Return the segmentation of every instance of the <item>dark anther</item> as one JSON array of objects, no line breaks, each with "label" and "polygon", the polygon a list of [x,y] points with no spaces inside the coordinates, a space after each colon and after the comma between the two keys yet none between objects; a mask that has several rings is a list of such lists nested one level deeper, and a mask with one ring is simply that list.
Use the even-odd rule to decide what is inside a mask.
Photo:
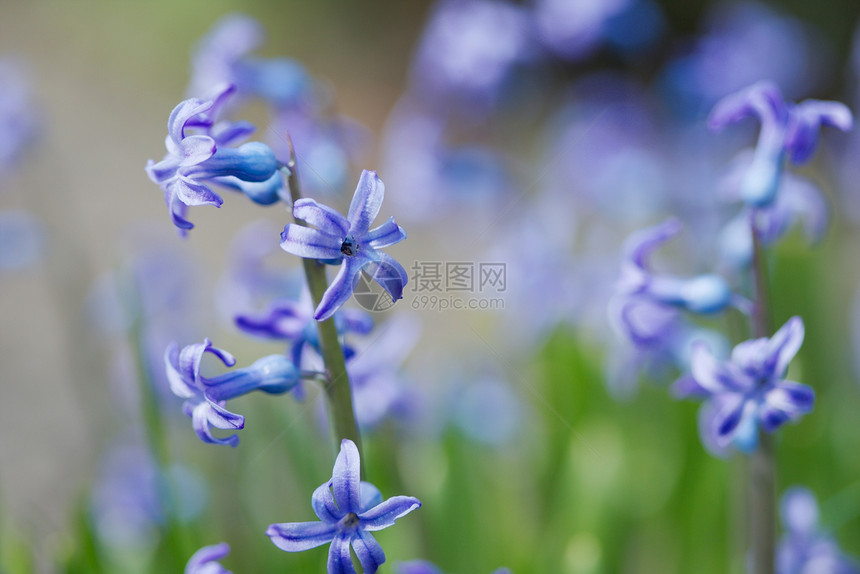
[{"label": "dark anther", "polygon": [[342,244],[340,252],[347,256],[352,256],[355,254],[354,245],[353,241],[347,238]]}]

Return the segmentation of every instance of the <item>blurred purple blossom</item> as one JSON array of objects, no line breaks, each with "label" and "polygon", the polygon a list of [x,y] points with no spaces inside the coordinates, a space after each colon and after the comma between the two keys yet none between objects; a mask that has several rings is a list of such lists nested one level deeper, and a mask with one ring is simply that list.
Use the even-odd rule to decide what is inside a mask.
[{"label": "blurred purple blossom", "polygon": [[270,525],[266,533],[277,547],[288,552],[304,551],[330,542],[327,569],[328,574],[355,574],[350,551],[351,544],[365,574],[374,574],[385,561],[385,554],[371,532],[386,528],[394,524],[397,519],[420,507],[422,503],[414,497],[396,496],[383,501],[380,491],[371,484],[360,480],[360,466],[359,451],[352,441],[344,439],[333,469],[332,478],[313,491],[312,507],[320,522],[279,523]]},{"label": "blurred purple blossom", "polygon": [[747,453],[757,447],[758,426],[770,434],[787,422],[797,420],[812,410],[815,399],[815,392],[807,385],[783,379],[790,361],[800,348],[804,335],[803,321],[798,317],[792,317],[773,337],[749,340],[739,344],[733,349],[730,361],[718,361],[704,343],[696,343],[691,361],[692,376],[683,378],[675,385],[675,394],[680,397],[695,397],[707,399],[706,408],[712,418],[702,422],[703,443],[723,448],[731,444]]},{"label": "blurred purple blossom", "polygon": [[860,565],[852,559],[841,552],[835,540],[829,535],[820,530],[818,505],[814,494],[806,488],[797,486],[787,489],[781,498],[780,511],[785,532],[777,549],[777,574],[860,574]]},{"label": "blurred purple blossom", "polygon": [[[397,563],[394,567],[396,574],[444,574],[442,570],[429,561],[423,560],[411,560],[413,561]],[[506,568],[500,568],[492,572],[492,574],[511,574],[510,570]]]},{"label": "blurred purple blossom", "polygon": [[374,171],[363,170],[346,217],[329,207],[307,198],[296,201],[293,207],[293,216],[315,227],[310,227],[294,223],[286,225],[281,237],[281,247],[287,252],[300,257],[317,259],[330,264],[340,265],[340,270],[325,292],[314,314],[314,318],[319,321],[328,319],[350,298],[361,273],[365,270],[395,301],[402,298],[402,291],[408,280],[408,275],[399,262],[379,249],[398,243],[407,237],[405,231],[391,218],[377,228],[370,229],[382,205],[385,187]]},{"label": "blurred purple blossom", "polygon": [[0,211],[0,272],[7,272],[26,268],[32,266],[42,258],[46,249],[47,242],[46,231],[41,222],[32,215],[24,211],[16,210]]},{"label": "blurred purple blossom", "polygon": [[233,574],[216,562],[228,556],[231,547],[226,543],[221,543],[204,547],[197,551],[189,560],[186,566],[185,574]]},{"label": "blurred purple blossom", "polygon": [[39,124],[29,84],[26,70],[23,63],[8,57],[1,57],[0,62],[0,175],[9,171],[17,164],[26,148],[35,138],[39,128]]}]

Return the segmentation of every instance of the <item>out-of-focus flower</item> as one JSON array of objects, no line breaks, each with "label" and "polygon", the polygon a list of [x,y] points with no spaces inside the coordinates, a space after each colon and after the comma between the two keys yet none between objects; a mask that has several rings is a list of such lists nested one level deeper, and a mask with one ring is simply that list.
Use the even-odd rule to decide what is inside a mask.
[{"label": "out-of-focus flower", "polygon": [[227,352],[212,345],[208,338],[202,343],[187,346],[180,350],[174,342],[166,349],[164,359],[169,384],[174,394],[184,399],[183,412],[191,418],[195,432],[201,440],[208,443],[237,446],[239,440],[235,434],[223,439],[212,436],[210,426],[222,429],[243,429],[244,417],[228,411],[224,406],[227,400],[259,390],[269,394],[282,394],[291,390],[298,382],[299,374],[294,365],[284,355],[272,355],[259,359],[248,367],[234,370],[212,378],[205,377],[200,374],[201,360],[207,352],[217,357],[227,366],[235,366],[235,358]]},{"label": "out-of-focus flower", "polygon": [[322,260],[327,263],[342,265],[340,270],[324,294],[314,314],[316,320],[321,321],[329,318],[349,299],[362,270],[367,269],[370,277],[386,290],[395,302],[402,297],[402,291],[408,280],[408,274],[396,260],[378,249],[395,244],[406,238],[406,232],[392,218],[373,230],[369,229],[380,209],[384,195],[384,185],[375,172],[363,170],[346,218],[331,208],[306,198],[295,202],[293,212],[295,218],[306,222],[315,228],[297,224],[287,224],[281,236],[281,247],[286,251],[297,256]]},{"label": "out-of-focus flower", "polygon": [[36,136],[38,129],[37,115],[33,103],[25,72],[22,64],[10,58],[0,58],[0,174],[6,172],[16,164],[26,147]]},{"label": "out-of-focus flower", "polygon": [[854,560],[842,553],[834,539],[820,530],[818,506],[814,494],[806,488],[796,486],[788,489],[783,495],[779,506],[785,533],[777,549],[776,566],[777,574],[860,574],[860,566]]},{"label": "out-of-focus flower", "polygon": [[36,263],[42,256],[45,250],[46,244],[45,230],[42,225],[35,217],[24,211],[12,210],[0,212],[0,272],[11,271],[28,267]]},{"label": "out-of-focus flower", "polygon": [[227,556],[230,552],[230,548],[228,544],[223,542],[215,545],[206,546],[197,551],[189,560],[185,569],[185,574],[233,574],[217,562]]},{"label": "out-of-focus flower", "polygon": [[733,349],[730,362],[722,362],[715,358],[704,343],[696,343],[691,361],[692,377],[683,379],[675,388],[676,394],[682,397],[696,396],[709,399],[706,404],[711,416],[703,425],[703,442],[723,448],[731,444],[748,453],[757,446],[758,426],[770,434],[787,422],[797,420],[812,410],[815,398],[815,392],[807,385],[783,379],[790,361],[800,348],[804,334],[803,321],[798,317],[792,317],[773,337],[749,340],[739,344]]},{"label": "out-of-focus flower", "polygon": [[[188,206],[213,205],[220,207],[223,199],[206,185],[214,181],[245,191],[241,184],[235,182],[266,183],[262,188],[251,187],[249,197],[259,203],[269,204],[279,200],[277,188],[272,186],[272,178],[278,176],[278,161],[270,148],[259,142],[250,142],[234,148],[230,146],[251,133],[256,128],[244,122],[215,123],[219,109],[234,90],[232,85],[221,85],[211,99],[205,100],[194,98],[183,101],[171,113],[168,122],[168,135],[165,141],[168,153],[160,162],[148,161],[146,170],[151,180],[162,188],[174,224],[182,233],[194,227],[185,217]],[[200,134],[186,134],[186,130],[201,130]]]},{"label": "out-of-focus flower", "polygon": [[444,101],[483,111],[493,106],[499,97],[514,65],[532,58],[530,47],[530,20],[526,9],[506,1],[472,0],[444,0],[438,4],[430,18],[418,48],[414,63],[411,81],[414,92],[429,102]]},{"label": "out-of-focus flower", "polygon": [[747,116],[756,116],[762,122],[754,157],[741,182],[740,197],[750,206],[763,207],[772,203],[778,190],[785,157],[797,164],[808,162],[817,146],[820,126],[832,126],[844,131],[851,130],[853,121],[851,111],[842,103],[829,101],[807,100],[799,104],[786,103],[779,89],[773,82],[761,81],[726,97],[719,101],[711,112],[708,122],[711,129],[720,129]]},{"label": "out-of-focus flower", "polygon": [[270,525],[266,532],[276,546],[285,551],[294,552],[307,550],[330,542],[327,570],[329,574],[355,574],[350,551],[351,545],[365,573],[374,574],[385,560],[385,553],[370,532],[390,527],[399,518],[420,507],[422,503],[414,497],[396,496],[383,501],[380,491],[370,483],[360,481],[360,463],[358,450],[352,441],[344,439],[333,469],[332,478],[316,489],[312,496],[312,507],[320,522],[281,523]]},{"label": "out-of-focus flower", "polygon": [[[394,565],[395,570],[395,574],[444,574],[442,570],[429,561],[423,560],[413,560],[411,561],[398,563]],[[510,570],[506,568],[501,568],[494,571],[492,574],[512,574]]]},{"label": "out-of-focus flower", "polygon": [[243,14],[229,14],[220,19],[198,43],[192,56],[192,75],[187,93],[189,97],[197,97],[207,93],[219,84],[228,83],[236,86],[240,97],[260,97],[276,108],[292,107],[304,104],[313,90],[313,82],[302,65],[293,60],[285,58],[269,59],[254,58],[249,55],[263,44],[264,32],[260,23],[251,17]]}]

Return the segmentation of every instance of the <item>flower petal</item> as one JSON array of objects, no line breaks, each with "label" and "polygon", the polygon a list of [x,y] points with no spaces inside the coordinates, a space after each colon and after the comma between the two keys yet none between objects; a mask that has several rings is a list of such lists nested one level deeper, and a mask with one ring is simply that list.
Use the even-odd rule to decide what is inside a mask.
[{"label": "flower petal", "polygon": [[712,129],[720,129],[728,124],[737,122],[744,117],[752,115],[758,116],[762,123],[764,128],[769,129],[773,123],[785,117],[787,113],[787,108],[779,89],[773,82],[761,81],[725,97],[715,105],[708,119],[708,126]]},{"label": "flower petal", "polygon": [[815,391],[806,385],[790,381],[780,381],[764,394],[764,401],[759,410],[759,418],[764,429],[768,432],[772,432],[790,420],[794,420],[812,411],[815,399]]},{"label": "flower petal", "polygon": [[731,440],[735,432],[741,424],[746,410],[747,401],[745,397],[739,394],[726,396],[719,412],[715,416],[713,420],[714,427],[719,443],[724,445]]},{"label": "flower petal", "polygon": [[394,524],[397,519],[407,514],[421,506],[421,502],[416,498],[408,496],[394,496],[369,510],[359,515],[362,527],[369,531],[377,531],[388,527]]},{"label": "flower petal", "polygon": [[287,523],[271,524],[266,531],[266,534],[278,548],[285,551],[292,552],[302,551],[317,547],[333,540],[337,531],[337,525],[320,522],[300,522],[296,523]]},{"label": "flower petal", "polygon": [[204,442],[212,444],[227,445],[235,447],[239,444],[239,438],[235,434],[222,439],[217,438],[212,435],[209,424],[209,420],[212,402],[202,401],[194,406],[191,412],[192,422],[192,427],[199,438]]},{"label": "flower petal", "polygon": [[789,489],[783,494],[780,503],[780,514],[786,531],[792,535],[811,536],[815,533],[818,526],[819,518],[818,504],[814,495],[809,489],[795,486]]},{"label": "flower petal", "polygon": [[327,574],[356,574],[352,561],[349,548],[350,540],[350,534],[341,532],[336,535],[332,541],[329,551],[327,566]]},{"label": "flower petal", "polygon": [[363,170],[350,206],[347,217],[350,225],[349,233],[357,238],[366,235],[381,208],[384,196],[385,185],[378,177],[375,171]]},{"label": "flower petal", "polygon": [[334,465],[331,483],[335,501],[340,512],[344,514],[352,512],[357,514],[361,510],[360,487],[360,459],[359,452],[356,446],[351,440],[343,439],[341,443],[341,448]]},{"label": "flower petal", "polygon": [[692,374],[696,382],[703,388],[713,394],[750,390],[754,383],[733,364],[720,362],[712,355],[706,344],[698,341],[693,344],[690,363]]},{"label": "flower petal", "polygon": [[363,242],[374,249],[380,249],[398,243],[406,238],[406,233],[404,229],[396,224],[394,217],[391,218],[378,227],[368,232],[364,237]]},{"label": "flower petal", "polygon": [[385,562],[385,555],[383,550],[371,533],[359,530],[356,535],[352,540],[352,546],[365,574],[375,574],[380,566]]},{"label": "flower petal", "polygon": [[171,391],[175,395],[181,398],[190,398],[198,394],[195,390],[183,376],[179,369],[179,357],[180,353],[178,345],[173,341],[166,349],[164,355],[164,360],[167,378]]},{"label": "flower petal", "polygon": [[325,232],[296,224],[287,224],[281,235],[281,248],[291,254],[306,258],[333,260],[339,260],[344,257],[341,252],[342,238],[335,237]]},{"label": "flower petal", "polygon": [[210,137],[202,135],[186,136],[181,143],[182,158],[179,164],[182,167],[188,167],[197,165],[212,157],[216,151],[216,145],[214,140]]},{"label": "flower petal", "polygon": [[218,564],[214,564],[215,561],[222,559],[229,554],[230,548],[228,544],[223,542],[218,544],[203,547],[193,554],[186,565],[185,574],[231,574]]},{"label": "flower petal", "polygon": [[404,286],[408,281],[408,274],[399,262],[392,257],[382,252],[375,252],[370,256],[372,260],[367,266],[366,270],[372,280],[376,281],[395,301],[401,299]]},{"label": "flower petal", "polygon": [[190,178],[179,174],[175,179],[165,184],[175,196],[183,203],[189,206],[212,205],[219,207],[223,204],[223,199],[205,185],[201,184]]},{"label": "flower petal", "polygon": [[314,319],[321,321],[328,319],[351,297],[358,279],[358,275],[362,266],[368,264],[368,259],[360,256],[344,257],[342,265],[340,270],[325,292],[314,314]]},{"label": "flower petal", "polygon": [[785,147],[794,163],[803,163],[809,160],[813,154],[818,143],[821,125],[833,126],[843,131],[848,131],[852,128],[853,120],[850,109],[840,102],[815,100],[806,100],[792,109],[789,126],[785,141]]},{"label": "flower petal", "polygon": [[783,327],[778,330],[770,340],[768,347],[772,358],[768,359],[773,362],[773,375],[779,377],[784,375],[792,358],[796,355],[802,344],[805,331],[803,322],[800,317],[796,316],[789,319]]},{"label": "flower petal", "polygon": [[349,231],[349,222],[339,213],[335,210],[312,199],[303,198],[294,203],[293,214],[296,219],[300,219],[330,235],[341,238],[341,242],[345,238]]},{"label": "flower petal", "polygon": [[338,509],[332,493],[332,482],[328,481],[317,488],[312,495],[312,506],[316,515],[322,522],[335,523],[343,517],[346,513]]}]

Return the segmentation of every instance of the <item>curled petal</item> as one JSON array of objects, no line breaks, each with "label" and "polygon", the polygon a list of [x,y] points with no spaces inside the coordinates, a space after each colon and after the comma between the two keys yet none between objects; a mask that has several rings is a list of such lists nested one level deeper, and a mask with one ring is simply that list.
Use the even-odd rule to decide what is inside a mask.
[{"label": "curled petal", "polygon": [[196,395],[195,389],[189,383],[180,371],[179,362],[179,357],[180,353],[178,345],[173,341],[166,349],[164,355],[164,360],[166,372],[166,376],[172,393],[181,398],[190,398]]},{"label": "curled petal", "polygon": [[374,171],[363,170],[350,206],[347,216],[350,226],[350,233],[355,236],[361,236],[366,235],[377,215],[383,202],[385,186]]},{"label": "curled petal", "polygon": [[744,391],[752,388],[754,383],[733,364],[720,362],[713,356],[704,343],[696,341],[693,346],[691,361],[692,376],[701,387],[713,394],[717,394]]},{"label": "curled petal", "polygon": [[353,257],[345,257],[340,270],[325,292],[314,314],[314,319],[321,321],[328,319],[349,299],[353,292],[362,266],[367,264],[368,260],[364,257],[357,256]]},{"label": "curled petal", "polygon": [[785,147],[794,163],[802,163],[809,160],[814,152],[819,140],[819,132],[822,125],[831,126],[844,131],[848,131],[852,128],[853,118],[850,110],[843,103],[831,101],[807,100],[793,108],[785,143]]},{"label": "curled petal", "polygon": [[[222,439],[215,437],[211,434],[210,425],[212,409],[213,403],[204,400],[193,407],[191,413],[193,429],[199,438],[204,442],[212,444],[227,445],[235,447],[239,444],[239,438],[235,434]],[[241,426],[235,427],[226,426],[222,428],[241,428]],[[240,415],[232,415],[237,418]],[[244,421],[242,418],[242,426]]]},{"label": "curled petal", "polygon": [[331,483],[335,501],[340,512],[344,514],[351,512],[356,513],[360,512],[361,507],[360,488],[360,461],[358,449],[351,440],[344,439],[341,444],[341,448],[334,465]]},{"label": "curled petal", "polygon": [[394,496],[381,503],[367,511],[359,515],[362,526],[365,530],[372,531],[380,530],[388,527],[394,524],[397,519],[420,507],[421,503],[417,498],[406,496]]},{"label": "curled petal", "polygon": [[177,175],[177,177],[166,184],[171,193],[180,201],[187,206],[212,205],[219,207],[223,204],[223,200],[218,194],[214,192],[206,186],[197,182],[189,177],[181,175]]},{"label": "curled petal", "polygon": [[227,556],[230,552],[230,548],[228,544],[223,542],[218,544],[204,547],[194,553],[187,563],[185,570],[185,574],[232,574],[215,562]]},{"label": "curled petal", "polygon": [[408,275],[404,268],[392,257],[382,252],[375,252],[372,257],[372,261],[367,266],[367,271],[371,278],[379,284],[395,301],[401,299],[404,286],[408,281]]},{"label": "curled petal", "polygon": [[670,218],[660,224],[635,232],[626,240],[622,249],[624,261],[643,269],[647,266],[648,257],[659,246],[679,233],[682,228],[681,222],[676,218]]},{"label": "curled petal", "polygon": [[385,561],[385,555],[381,547],[371,533],[360,530],[352,540],[352,546],[365,574],[374,574]]},{"label": "curled petal", "polygon": [[335,237],[319,230],[295,224],[287,224],[281,235],[281,248],[291,254],[306,258],[338,260],[344,257],[341,252],[342,238]]},{"label": "curled petal", "polygon": [[764,401],[759,410],[759,417],[763,427],[767,432],[772,432],[790,420],[794,420],[809,412],[813,409],[815,398],[815,392],[806,385],[790,381],[781,381],[764,394]]},{"label": "curled petal", "polygon": [[754,115],[760,119],[763,125],[781,121],[787,115],[787,107],[779,89],[774,83],[767,81],[762,81],[727,96],[716,104],[708,119],[708,126],[712,129],[720,129],[729,124],[734,123],[747,116]]},{"label": "curled petal", "polygon": [[[266,534],[278,548],[285,551],[292,552],[302,551],[317,547],[333,540],[337,531],[337,525],[320,522],[300,522],[298,523],[289,523],[271,524],[266,531]],[[348,554],[348,540],[347,542],[347,556]]]},{"label": "curled petal", "polygon": [[335,523],[342,518],[347,513],[338,509],[332,493],[332,484],[330,480],[316,488],[312,496],[312,506],[317,517],[324,522]]},{"label": "curled petal", "polygon": [[365,235],[364,240],[366,244],[374,249],[380,249],[398,243],[406,238],[406,233],[404,229],[396,224],[394,217],[391,217],[390,219],[378,227],[370,231]]},{"label": "curled petal", "polygon": [[[168,131],[169,137],[175,144],[180,145],[185,136],[184,130],[190,119],[198,114],[206,112],[213,106],[214,102],[210,101],[205,101],[195,98],[190,98],[177,105],[172,111],[168,119]],[[180,153],[175,155],[184,155]]]},{"label": "curled petal", "polygon": [[352,561],[349,548],[350,542],[350,535],[342,532],[336,535],[332,541],[329,551],[327,566],[327,574],[356,574]]},{"label": "curled petal", "polygon": [[800,317],[795,316],[789,319],[783,327],[778,330],[770,340],[769,347],[773,363],[773,374],[776,376],[782,376],[786,371],[790,362],[802,345],[805,330],[803,322]]},{"label": "curled petal", "polygon": [[349,222],[339,213],[335,210],[312,199],[303,198],[295,202],[293,209],[293,214],[296,219],[300,219],[317,228],[329,235],[343,239],[349,232]]}]

